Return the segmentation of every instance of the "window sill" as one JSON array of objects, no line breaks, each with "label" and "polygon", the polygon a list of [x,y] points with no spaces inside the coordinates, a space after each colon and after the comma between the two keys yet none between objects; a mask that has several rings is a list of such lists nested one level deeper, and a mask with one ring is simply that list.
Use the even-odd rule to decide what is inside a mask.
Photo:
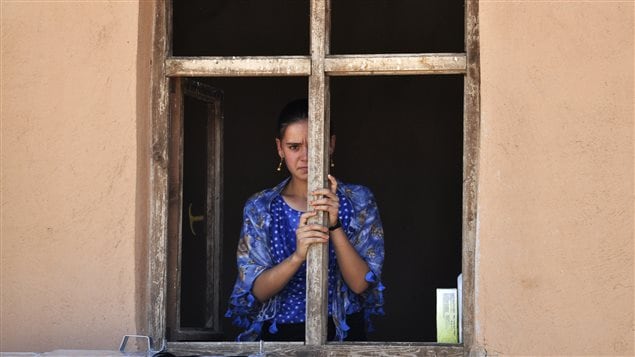
[{"label": "window sill", "polygon": [[[313,355],[346,356],[354,355],[361,356],[376,356],[380,353],[384,355],[447,356],[464,356],[464,350],[463,345],[453,344],[448,344],[405,342],[330,342],[322,346],[308,346],[301,342],[264,342],[263,352],[269,355]],[[168,351],[176,355],[208,354],[221,355],[249,355],[258,353],[260,349],[260,342],[169,342]]]}]

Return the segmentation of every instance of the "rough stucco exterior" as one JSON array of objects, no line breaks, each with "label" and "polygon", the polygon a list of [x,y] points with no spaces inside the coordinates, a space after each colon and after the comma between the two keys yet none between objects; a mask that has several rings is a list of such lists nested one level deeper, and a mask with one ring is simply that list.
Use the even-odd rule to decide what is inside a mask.
[{"label": "rough stucco exterior", "polygon": [[[634,3],[630,1],[482,1],[480,6],[482,103],[477,252],[477,343],[491,354],[524,355],[635,355],[634,294],[634,89]],[[1,277],[0,347],[1,351],[44,351],[63,348],[115,349],[122,334],[136,332],[143,318],[144,245],[147,234],[147,198],[149,114],[150,3],[124,2],[2,2],[2,30]]]},{"label": "rough stucco exterior", "polygon": [[491,353],[522,355],[591,355],[608,354],[633,355],[634,327],[634,159],[634,2],[564,2],[522,1],[496,2],[482,1],[480,10],[481,38],[482,102],[479,201],[477,296],[478,341]]},{"label": "rough stucco exterior", "polygon": [[137,151],[136,127],[137,33],[139,4],[135,2],[24,2],[2,1],[2,198],[1,347],[3,351],[44,351],[59,348],[116,348],[123,334],[135,332],[135,202]]}]

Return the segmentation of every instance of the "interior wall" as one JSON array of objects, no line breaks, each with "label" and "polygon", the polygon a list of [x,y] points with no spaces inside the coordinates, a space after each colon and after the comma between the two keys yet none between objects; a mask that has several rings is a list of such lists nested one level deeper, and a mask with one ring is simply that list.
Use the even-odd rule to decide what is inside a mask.
[{"label": "interior wall", "polygon": [[476,303],[477,340],[491,355],[634,355],[634,349],[634,136],[634,3],[625,1],[480,1],[482,104],[480,166],[479,171]]},{"label": "interior wall", "polygon": [[0,347],[1,351],[46,351],[63,348],[116,349],[123,334],[135,332],[135,208],[137,151],[136,140],[136,71],[139,6],[138,2],[49,2],[1,1],[2,42],[1,153],[2,185]]}]

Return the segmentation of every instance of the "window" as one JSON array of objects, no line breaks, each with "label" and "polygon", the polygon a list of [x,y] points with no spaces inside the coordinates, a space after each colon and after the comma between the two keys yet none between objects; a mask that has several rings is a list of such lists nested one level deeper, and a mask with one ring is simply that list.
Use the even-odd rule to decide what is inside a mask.
[{"label": "window", "polygon": [[[474,289],[474,245],[476,214],[476,180],[479,116],[478,1],[467,0],[465,6],[465,51],[454,42],[446,47],[439,44],[419,48],[406,41],[398,41],[410,27],[391,29],[387,25],[382,33],[374,35],[365,30],[361,21],[352,44],[340,35],[351,7],[358,6],[360,18],[374,18],[366,12],[382,13],[409,2],[374,1],[372,6],[330,4],[327,0],[297,1],[271,1],[259,3],[263,11],[291,5],[293,28],[305,28],[310,38],[299,37],[284,45],[276,44],[277,34],[284,32],[285,19],[270,22],[278,24],[259,33],[236,29],[248,39],[258,35],[263,39],[253,43],[254,52],[236,47],[222,37],[220,28],[204,35],[218,45],[198,51],[188,51],[187,44],[172,42],[172,14],[183,10],[170,2],[156,4],[153,88],[153,137],[150,257],[150,314],[147,327],[151,336],[158,340],[171,334],[182,339],[210,340],[219,332],[220,305],[218,278],[207,277],[204,295],[185,297],[193,301],[215,301],[211,308],[199,310],[178,303],[179,295],[167,283],[198,284],[177,278],[178,272],[188,269],[218,272],[218,259],[209,259],[198,264],[183,265],[178,256],[170,256],[169,252],[186,249],[207,253],[207,257],[216,257],[222,249],[217,242],[199,242],[200,246],[187,247],[170,238],[186,228],[193,237],[198,229],[219,232],[222,220],[219,216],[222,149],[215,144],[205,146],[205,142],[219,143],[223,116],[222,94],[206,79],[222,77],[295,77],[295,82],[308,87],[309,106],[310,166],[309,190],[323,186],[328,165],[328,123],[331,115],[344,115],[337,104],[342,98],[333,96],[339,88],[374,82],[375,78],[388,81],[395,76],[418,76],[413,78],[432,78],[439,83],[459,79],[463,84],[462,189],[462,270],[464,277],[464,344],[444,346],[426,343],[325,343],[325,284],[323,279],[325,250],[312,247],[308,260],[310,275],[307,316],[307,334],[305,343],[266,343],[265,350],[305,351],[322,350],[337,352],[382,350],[391,354],[403,352],[461,354],[472,347]],[[170,350],[201,352],[253,353],[258,350],[257,343],[199,342],[170,342]],[[171,189],[196,176],[204,177],[210,187],[199,209],[193,202],[191,211],[185,194]],[[181,118],[189,109],[205,119],[204,132],[189,131]],[[189,135],[198,145],[199,158],[183,159],[190,151],[178,139]],[[243,1],[218,2],[219,6],[236,6],[236,11],[255,11]],[[385,36],[385,42],[395,47],[373,47],[369,39]],[[186,162],[200,162],[197,174],[188,174]],[[196,25],[196,13],[192,13],[191,31],[203,33],[206,28]],[[417,32],[443,31],[440,25],[425,28]],[[203,215],[209,217],[204,227],[196,227]],[[232,24],[232,20],[219,17],[218,23]],[[275,45],[269,48],[261,45],[268,39]],[[286,13],[279,9],[270,16]],[[176,311],[167,307],[176,302]],[[184,35],[175,31],[174,39]],[[408,20],[417,25],[416,17]],[[433,5],[428,11],[436,11]],[[269,26],[265,23],[253,26]]]},{"label": "window", "polygon": [[167,304],[174,307],[167,310],[168,338],[175,340],[209,340],[220,334],[221,313],[219,308],[220,292],[219,276],[220,272],[221,243],[219,239],[221,225],[220,216],[222,200],[222,139],[222,93],[198,81],[185,79],[174,81],[170,93],[171,106],[170,121],[168,185],[168,280],[171,286],[167,292]]}]

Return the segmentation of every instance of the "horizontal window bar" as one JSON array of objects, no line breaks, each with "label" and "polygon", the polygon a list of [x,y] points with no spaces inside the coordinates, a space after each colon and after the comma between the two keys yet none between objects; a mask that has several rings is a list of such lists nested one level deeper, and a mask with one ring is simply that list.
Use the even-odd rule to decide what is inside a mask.
[{"label": "horizontal window bar", "polygon": [[166,75],[170,77],[226,77],[257,76],[309,76],[311,72],[311,64],[310,57],[306,56],[266,57],[254,57],[249,56],[245,57],[171,57],[166,60]]},{"label": "horizontal window bar", "polygon": [[[329,343],[319,346],[306,345],[302,342],[263,342],[263,350],[264,354],[286,355],[318,353],[330,356],[348,356],[352,354],[360,356],[375,356],[379,354],[390,355],[423,355],[463,356],[464,349],[462,345],[426,343],[392,342],[359,342]],[[240,355],[254,354],[260,352],[260,344],[256,342],[168,342],[168,351],[179,354],[212,354],[219,355],[223,354]]]},{"label": "horizontal window bar", "polygon": [[[325,72],[330,76],[369,75],[414,75],[437,74],[466,74],[466,55],[462,53],[442,53],[440,54],[400,54],[378,55],[332,55],[325,58]],[[217,77],[264,76],[309,76],[311,72],[311,57],[299,56],[273,57],[251,57],[172,57],[166,60],[166,75],[170,77]]]},{"label": "horizontal window bar", "polygon": [[325,60],[325,70],[329,76],[389,75],[414,75],[437,74],[462,74],[466,73],[466,57],[465,53],[441,53],[437,54],[429,53],[424,54],[395,54],[373,55],[336,55],[328,56]]}]

